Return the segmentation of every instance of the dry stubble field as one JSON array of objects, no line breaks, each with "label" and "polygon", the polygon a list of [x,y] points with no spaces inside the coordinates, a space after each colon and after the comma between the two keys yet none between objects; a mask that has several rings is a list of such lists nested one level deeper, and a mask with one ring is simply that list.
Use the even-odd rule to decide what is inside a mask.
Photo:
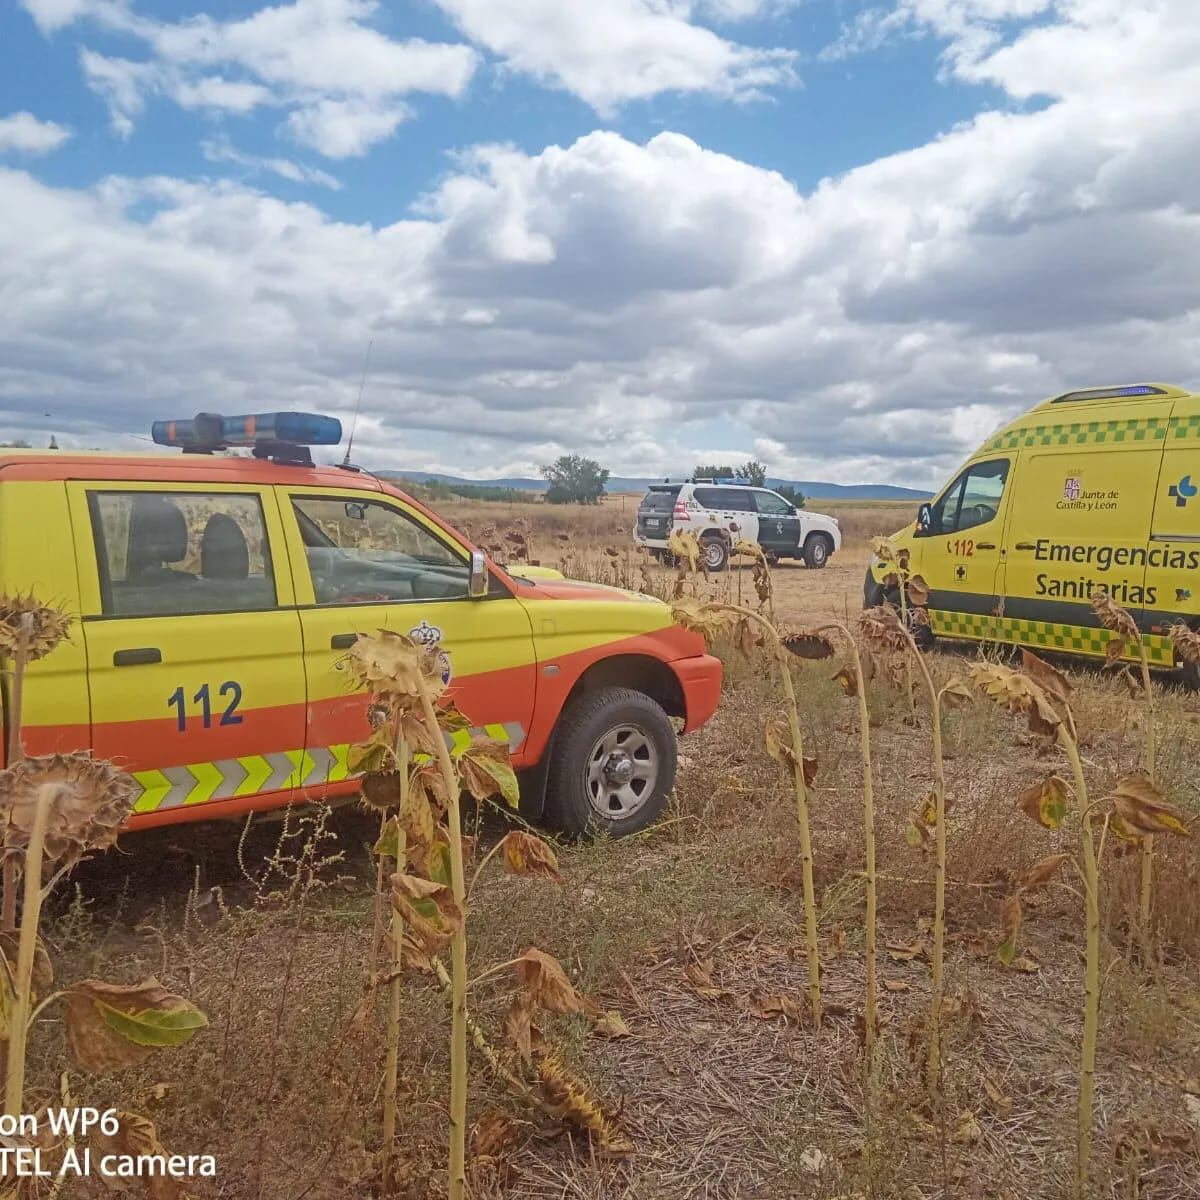
[{"label": "dry stubble field", "polygon": [[[559,956],[583,993],[624,1017],[629,1036],[606,1039],[583,1016],[550,1017],[543,1032],[609,1111],[634,1152],[610,1155],[516,1101],[477,1058],[472,1067],[471,1119],[506,1112],[516,1138],[502,1155],[475,1161],[473,1195],[523,1198],[983,1198],[1031,1200],[1070,1194],[1082,984],[1082,905],[1066,887],[1029,898],[1016,965],[997,962],[998,902],[1012,878],[1066,839],[1027,820],[1014,806],[1019,791],[1062,766],[1057,749],[993,707],[972,703],[945,717],[949,871],[943,1110],[930,1109],[921,1082],[921,1031],[930,985],[931,862],[904,840],[908,812],[930,786],[929,718],[880,680],[870,690],[879,851],[883,1038],[880,1113],[868,1146],[860,1037],[864,972],[862,791],[856,708],[832,680],[836,662],[796,663],[805,732],[819,759],[812,808],[827,1021],[816,1031],[802,1017],[806,972],[795,816],[789,783],[762,749],[763,721],[780,706],[766,665],[729,655],[726,698],[711,725],[682,742],[678,791],[662,824],[631,841],[559,847],[564,884],[489,874],[478,890],[470,921],[472,975],[535,944]],[[204,1007],[212,1024],[188,1045],[110,1081],[72,1080],[77,1101],[114,1102],[153,1117],[169,1149],[217,1155],[221,1178],[188,1189],[198,1198],[297,1200],[377,1195],[384,1002],[360,1007],[370,953],[373,816],[346,809],[288,824],[180,829],[125,840],[124,852],[85,864],[59,899],[48,934],[64,977],[91,974],[130,981],[151,972]],[[1200,861],[1194,841],[1163,844],[1155,904],[1157,961],[1140,962],[1129,921],[1135,874],[1130,858],[1107,861],[1094,1195],[1169,1200],[1200,1196]],[[399,1142],[405,1197],[438,1196],[444,1186],[448,1017],[441,990],[424,976],[406,977]],[[465,502],[444,509],[478,537],[519,528],[537,559],[608,577],[623,571],[634,498],[589,512]],[[775,571],[777,608],[785,621],[857,617],[868,534],[895,530],[911,507],[829,505],[848,533],[848,547],[819,573],[789,563]],[[1137,707],[1108,675],[1075,666],[1075,710],[1094,796],[1137,765],[1142,736]],[[1169,798],[1196,814],[1200,698],[1164,686],[1159,774]],[[503,972],[471,988],[470,1005],[482,1028],[499,1044],[509,981]],[[62,1029],[49,1024],[33,1051],[43,1095],[57,1094]],[[929,657],[938,680],[962,673],[971,651],[942,649]],[[477,829],[485,846],[504,826],[486,814]]]}]

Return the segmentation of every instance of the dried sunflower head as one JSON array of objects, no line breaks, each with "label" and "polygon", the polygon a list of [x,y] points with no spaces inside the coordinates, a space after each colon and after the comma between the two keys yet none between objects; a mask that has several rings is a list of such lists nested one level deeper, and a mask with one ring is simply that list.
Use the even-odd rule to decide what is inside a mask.
[{"label": "dried sunflower head", "polygon": [[999,706],[1014,714],[1022,714],[1028,716],[1030,729],[1037,734],[1053,735],[1063,720],[1052,706],[1044,690],[1028,676],[999,664],[982,661],[968,665],[967,671],[972,685]]},{"label": "dried sunflower head", "polygon": [[1186,664],[1195,664],[1200,663],[1200,635],[1180,621],[1170,627],[1169,634],[1177,656],[1179,660]]},{"label": "dried sunflower head", "polygon": [[344,661],[357,686],[381,698],[398,710],[416,705],[419,701],[421,679],[431,699],[437,699],[446,688],[436,648],[420,645],[408,636],[387,630],[379,630],[375,635],[360,635],[348,652]]},{"label": "dried sunflower head", "polygon": [[901,651],[908,649],[909,641],[908,636],[895,609],[889,605],[883,604],[863,611],[859,620],[859,629],[865,641],[875,649]]},{"label": "dried sunflower head", "polygon": [[0,651],[12,657],[23,649],[28,661],[34,661],[46,656],[68,637],[72,618],[60,609],[40,602],[32,595],[0,595]]},{"label": "dried sunflower head", "polygon": [[6,843],[17,848],[27,847],[42,789],[48,786],[54,789],[45,840],[45,854],[47,861],[73,864],[90,851],[106,849],[114,844],[119,831],[130,814],[138,792],[132,779],[108,762],[92,758],[84,752],[25,758],[0,773],[0,811],[7,825]]},{"label": "dried sunflower head", "polygon": [[1092,610],[1103,627],[1136,644],[1140,636],[1136,623],[1128,611],[1118,605],[1106,591],[1100,590],[1092,595],[1091,604]]}]

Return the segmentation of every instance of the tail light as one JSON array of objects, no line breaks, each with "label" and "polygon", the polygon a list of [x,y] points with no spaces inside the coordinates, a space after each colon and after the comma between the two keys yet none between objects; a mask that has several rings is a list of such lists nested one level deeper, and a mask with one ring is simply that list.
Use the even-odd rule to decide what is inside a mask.
[{"label": "tail light", "polygon": [[684,501],[680,500],[675,503],[673,511],[673,521],[691,521],[690,513]]}]

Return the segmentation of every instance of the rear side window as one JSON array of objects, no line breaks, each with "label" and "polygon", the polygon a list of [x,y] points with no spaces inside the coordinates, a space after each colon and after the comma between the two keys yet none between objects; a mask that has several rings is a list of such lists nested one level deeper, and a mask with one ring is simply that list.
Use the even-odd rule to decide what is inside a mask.
[{"label": "rear side window", "polygon": [[258,496],[222,493],[92,492],[89,499],[100,576],[103,613],[114,616],[146,616],[266,610],[276,607],[277,596],[261,500]]},{"label": "rear side window", "polygon": [[678,487],[673,489],[651,491],[644,496],[639,505],[639,512],[671,512],[680,490]]},{"label": "rear side window", "polygon": [[697,487],[693,494],[702,507],[717,510],[755,512],[752,493],[745,489],[728,487]]}]

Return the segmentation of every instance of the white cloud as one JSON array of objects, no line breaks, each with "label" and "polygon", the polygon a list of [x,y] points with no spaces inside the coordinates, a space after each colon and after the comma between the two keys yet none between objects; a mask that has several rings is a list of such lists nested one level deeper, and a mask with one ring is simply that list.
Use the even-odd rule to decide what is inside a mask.
[{"label": "white cloud", "polygon": [[108,108],[112,128],[120,137],[128,138],[133,131],[135,122],[144,109],[146,94],[161,84],[161,73],[155,64],[104,55],[89,49],[83,49],[80,54],[80,62],[88,87],[103,98]]},{"label": "white cloud", "polygon": [[340,191],[342,186],[339,180],[324,171],[280,157],[263,157],[247,154],[236,149],[227,138],[212,138],[201,142],[201,150],[207,160],[216,163],[230,163],[243,167],[251,174],[263,172],[273,174],[291,182],[312,184]]},{"label": "white cloud", "polygon": [[129,136],[150,95],[167,96],[184,108],[241,113],[266,104],[289,110],[288,128],[307,144],[338,158],[361,153],[393,132],[411,110],[400,98],[414,93],[458,97],[467,89],[478,63],[477,52],[463,44],[391,39],[369,24],[380,6],[372,0],[301,0],[260,9],[241,19],[219,20],[202,13],[176,23],[143,16],[119,0],[21,0],[40,27],[49,34],[72,23],[89,21],[111,33],[139,43],[149,57],[139,60],[106,55],[87,47],[80,54],[87,84],[107,101],[113,128],[122,136]]},{"label": "white cloud", "polygon": [[26,110],[0,118],[0,152],[13,151],[34,155],[45,154],[58,148],[71,137],[71,131],[66,127],[51,121],[40,120]]},{"label": "white cloud", "polygon": [[408,107],[398,102],[389,103],[363,99],[347,100],[325,99],[292,112],[286,125],[296,141],[313,148],[329,158],[357,157],[364,154],[375,144],[390,138],[397,128],[412,112]]},{"label": "white cloud", "polygon": [[968,68],[1009,93],[1048,96],[1037,111],[987,112],[924,146],[867,164],[804,193],[781,176],[667,132],[641,145],[604,131],[532,154],[493,144],[467,152],[415,212],[382,227],[347,224],[234,184],[115,179],[92,191],[46,188],[21,171],[0,172],[0,307],[13,315],[0,329],[0,424],[10,437],[43,432],[33,416],[51,408],[84,444],[144,428],[150,404],[183,414],[203,408],[353,407],[366,340],[375,339],[359,453],[368,464],[528,471],[563,449],[591,453],[621,474],[680,472],[717,447],[763,453],[796,477],[934,484],[1001,419],[1065,387],[1149,377],[1200,384],[1200,175],[1180,168],[1200,153],[1200,34],[1186,0],[1150,0],[1125,13],[1108,0],[1073,0],[1039,25],[1007,34]]},{"label": "white cloud", "polygon": [[[707,93],[738,100],[757,98],[772,87],[794,83],[795,51],[759,48],[736,44],[689,20],[692,5],[661,0],[609,0],[584,7],[555,0],[435,0],[471,40],[499,56],[508,68],[569,91],[601,113],[610,113],[623,103],[667,92]],[[745,17],[765,6],[758,0],[721,0],[715,5],[727,16],[738,12]]]},{"label": "white cloud", "polygon": [[194,108],[217,109],[237,113],[247,112],[269,100],[271,94],[265,87],[245,81],[232,81],[219,76],[203,76],[193,82],[181,80],[171,90],[172,96],[181,107]]}]

